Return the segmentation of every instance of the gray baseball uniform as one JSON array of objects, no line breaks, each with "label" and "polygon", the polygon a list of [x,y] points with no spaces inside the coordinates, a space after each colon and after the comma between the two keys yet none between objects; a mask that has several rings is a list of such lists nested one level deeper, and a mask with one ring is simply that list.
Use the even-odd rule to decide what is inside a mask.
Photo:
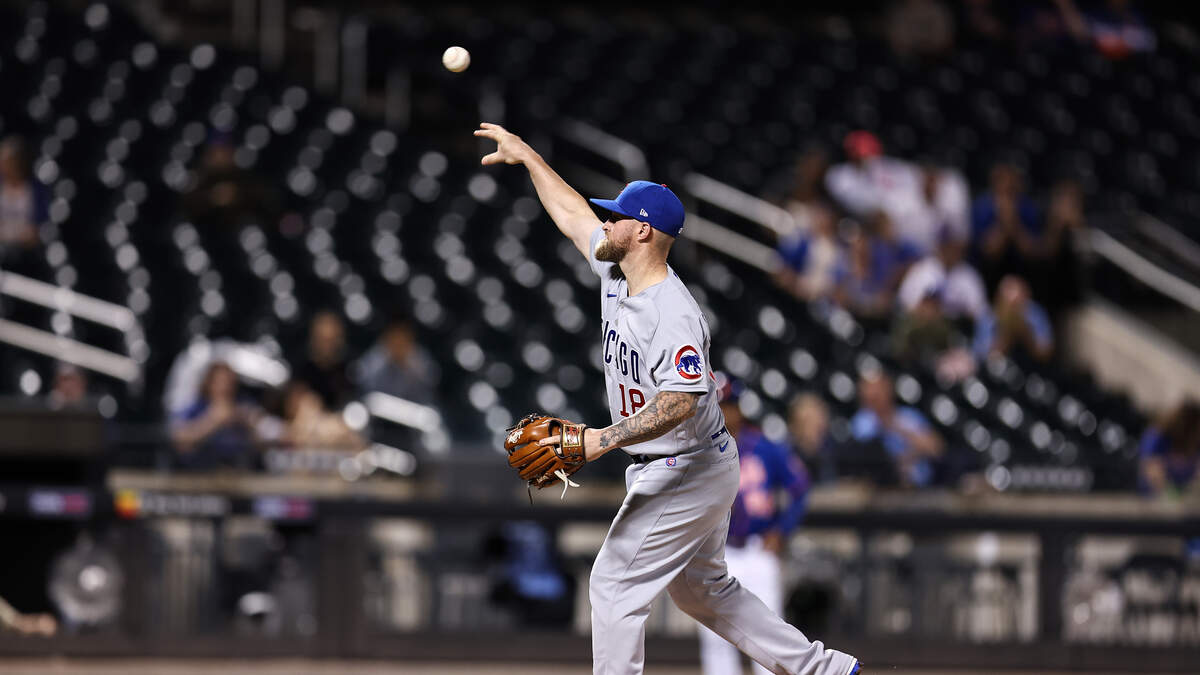
[{"label": "gray baseball uniform", "polygon": [[661,390],[701,393],[696,415],[661,437],[624,448],[631,454],[674,455],[630,466],[626,472],[627,493],[594,563],[590,581],[594,669],[596,675],[642,674],[644,663],[644,623],[653,601],[665,588],[679,607],[772,672],[781,675],[848,675],[857,662],[853,657],[808,640],[800,631],[785,622],[726,572],[724,549],[731,506],[738,490],[739,466],[736,443],[726,431],[708,364],[709,330],[702,312],[677,275],[669,267],[666,279],[629,298],[627,283],[614,264],[597,261],[593,252],[605,234],[597,227],[590,240],[589,262],[601,279],[604,367],[612,421],[634,414]]}]

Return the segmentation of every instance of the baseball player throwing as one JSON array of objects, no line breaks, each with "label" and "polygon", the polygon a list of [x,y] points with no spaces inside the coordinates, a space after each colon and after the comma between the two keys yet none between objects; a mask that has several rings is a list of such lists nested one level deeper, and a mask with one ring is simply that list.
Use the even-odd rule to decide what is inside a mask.
[{"label": "baseball player throwing", "polygon": [[[859,672],[856,658],[824,647],[782,620],[727,572],[724,551],[731,507],[740,485],[737,444],[725,428],[708,362],[710,332],[701,310],[665,259],[684,223],[683,203],[665,186],[639,180],[630,184],[613,200],[591,199],[611,214],[602,224],[589,206],[527,143],[498,125],[485,123],[474,134],[497,142],[497,150],[483,157],[482,164],[524,164],[539,198],[558,228],[588,260],[601,283],[603,359],[612,425],[583,431],[583,450],[589,462],[616,448],[624,450],[633,462],[626,472],[627,493],[594,563],[590,579],[594,674],[599,675],[640,674],[644,665],[644,625],[652,602],[665,588],[677,606],[771,671],[780,675],[848,675]],[[544,446],[560,443],[557,435],[540,441]]]}]

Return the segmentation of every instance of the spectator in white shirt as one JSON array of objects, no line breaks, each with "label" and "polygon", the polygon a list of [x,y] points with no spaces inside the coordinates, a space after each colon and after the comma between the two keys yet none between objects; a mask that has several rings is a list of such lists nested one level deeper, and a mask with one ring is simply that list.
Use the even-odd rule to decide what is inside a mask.
[{"label": "spectator in white shirt", "polygon": [[936,245],[938,232],[947,225],[966,231],[969,205],[969,197],[966,183],[958,173],[947,169],[921,168],[914,164],[897,158],[883,156],[882,147],[877,137],[866,131],[854,131],[847,135],[844,146],[848,162],[834,166],[826,173],[827,190],[843,209],[860,220],[865,220],[881,210],[892,223],[897,237],[913,245],[923,254],[932,252]]},{"label": "spectator in white shirt", "polygon": [[844,148],[848,161],[831,167],[826,175],[827,190],[845,210],[861,219],[879,210],[891,212],[901,203],[915,201],[920,192],[920,181],[915,167],[909,163],[895,158],[883,156],[883,149],[878,137],[867,131],[860,130],[848,133],[844,141]]},{"label": "spectator in white shirt", "polygon": [[968,184],[962,174],[956,170],[926,163],[921,166],[923,201],[929,214],[926,218],[926,223],[933,223],[933,227],[924,229],[925,240],[915,242],[931,251],[936,247],[937,239],[944,228],[949,227],[959,236],[965,239],[969,237],[971,200]]},{"label": "spectator in white shirt", "polygon": [[966,318],[976,320],[987,314],[989,308],[986,291],[982,279],[976,270],[965,261],[966,243],[963,237],[951,228],[943,228],[936,254],[928,256],[912,266],[901,283],[897,297],[904,312],[911,312],[926,298],[935,293],[940,298],[943,312],[951,319]]}]

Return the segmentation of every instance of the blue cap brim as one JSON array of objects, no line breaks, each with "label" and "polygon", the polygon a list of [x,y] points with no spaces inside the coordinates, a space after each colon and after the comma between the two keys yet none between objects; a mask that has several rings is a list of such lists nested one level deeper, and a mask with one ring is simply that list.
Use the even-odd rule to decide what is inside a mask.
[{"label": "blue cap brim", "polygon": [[591,198],[589,201],[594,204],[611,212],[613,212],[628,218],[632,218],[620,210],[619,205],[615,200]]}]

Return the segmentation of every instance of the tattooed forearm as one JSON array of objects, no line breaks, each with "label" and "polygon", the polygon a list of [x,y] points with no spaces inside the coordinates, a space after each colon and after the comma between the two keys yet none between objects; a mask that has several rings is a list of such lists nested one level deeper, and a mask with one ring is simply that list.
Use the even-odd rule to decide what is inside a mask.
[{"label": "tattooed forearm", "polygon": [[659,393],[636,414],[602,430],[600,436],[601,452],[650,440],[661,436],[685,420],[694,415],[697,409],[699,394],[684,392],[663,391]]}]

